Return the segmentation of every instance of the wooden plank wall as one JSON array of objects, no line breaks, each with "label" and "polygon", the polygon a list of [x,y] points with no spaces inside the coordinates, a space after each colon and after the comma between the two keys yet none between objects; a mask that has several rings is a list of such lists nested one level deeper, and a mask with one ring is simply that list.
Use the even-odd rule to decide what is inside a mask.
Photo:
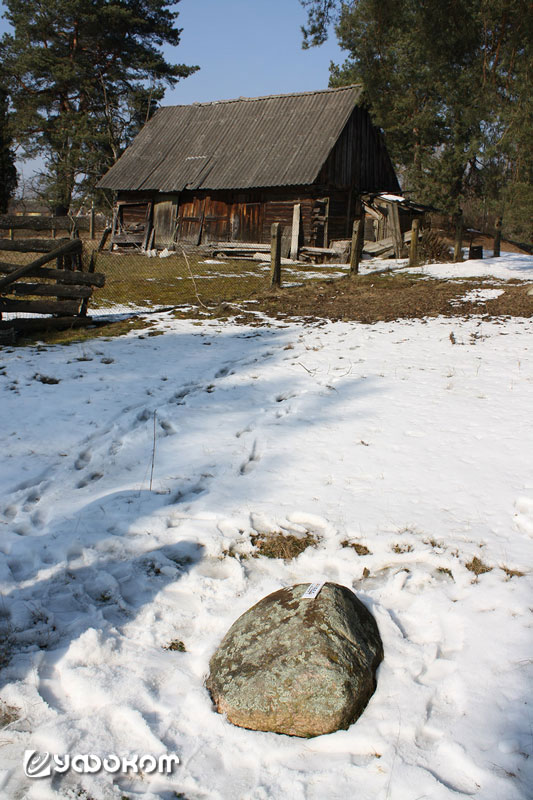
[{"label": "wooden plank wall", "polygon": [[280,222],[282,229],[288,229],[292,231],[292,222],[294,205],[299,202],[301,209],[301,231],[304,244],[310,244],[312,233],[312,216],[314,201],[311,196],[296,196],[290,199],[281,199],[275,196],[265,197],[264,202],[263,225],[261,236],[261,241],[267,243],[270,239],[271,225],[276,222]]},{"label": "wooden plank wall", "polygon": [[173,243],[176,226],[176,220],[178,195],[174,195],[160,194],[154,204],[154,218],[153,223],[155,231],[154,246],[161,248],[169,247]]},{"label": "wooden plank wall", "polygon": [[325,185],[346,188],[353,186],[360,193],[367,191],[399,191],[399,185],[380,131],[373,126],[369,114],[363,109],[356,107],[324,166],[317,181]]},{"label": "wooden plank wall", "polygon": [[262,191],[210,193],[182,193],[178,210],[178,241],[194,244],[205,244],[224,241],[261,242],[270,243],[271,225],[278,221],[284,229],[292,230],[293,207],[300,202],[303,239],[307,243],[311,242],[311,221],[314,200],[310,193],[289,191],[285,193],[279,190]]}]

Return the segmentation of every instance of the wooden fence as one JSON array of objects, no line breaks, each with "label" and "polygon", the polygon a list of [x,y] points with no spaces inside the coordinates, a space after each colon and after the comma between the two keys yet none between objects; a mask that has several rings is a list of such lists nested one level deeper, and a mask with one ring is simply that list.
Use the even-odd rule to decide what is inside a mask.
[{"label": "wooden fence", "polygon": [[[0,238],[0,256],[9,258],[9,252],[43,254],[24,265],[0,261],[0,296],[0,329],[31,330],[31,329],[68,327],[86,322],[88,304],[94,287],[102,287],[105,282],[105,275],[94,272],[94,262],[92,258],[87,270],[83,272],[82,255],[82,242],[79,238],[57,240],[35,239],[12,241]],[[7,320],[2,320],[3,312],[11,315],[28,314],[30,318],[16,316]]]},{"label": "wooden fence", "polygon": [[0,215],[0,231],[7,231],[9,239],[13,240],[15,231],[43,231],[49,233],[55,239],[57,232],[66,232],[70,234],[77,232],[88,233],[91,239],[95,238],[96,231],[100,231],[106,226],[101,220],[101,216],[97,216],[92,208],[90,215],[82,217],[60,216],[30,215],[16,215],[10,214]]}]

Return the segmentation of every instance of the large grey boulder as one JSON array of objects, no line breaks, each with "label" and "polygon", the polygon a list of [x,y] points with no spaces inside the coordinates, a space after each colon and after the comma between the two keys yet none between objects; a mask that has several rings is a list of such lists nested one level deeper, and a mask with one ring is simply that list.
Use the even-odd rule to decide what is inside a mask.
[{"label": "large grey boulder", "polygon": [[210,662],[210,674],[206,683],[218,711],[227,715],[229,721],[241,727],[305,737],[320,735],[349,727],[362,713],[375,689],[375,672],[383,657],[383,648],[377,625],[372,615],[350,589],[327,582],[315,599],[301,599],[309,584],[300,584],[271,593],[242,615],[230,628]]}]

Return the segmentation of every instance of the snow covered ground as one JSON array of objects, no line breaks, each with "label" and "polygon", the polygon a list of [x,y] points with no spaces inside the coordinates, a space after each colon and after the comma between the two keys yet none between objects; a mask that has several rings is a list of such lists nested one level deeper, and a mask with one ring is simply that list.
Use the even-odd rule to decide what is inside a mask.
[{"label": "snow covered ground", "polygon": [[499,258],[487,257],[480,259],[468,260],[466,250],[463,255],[466,260],[461,263],[432,264],[411,268],[407,271],[421,273],[434,278],[495,278],[499,280],[516,280],[525,281],[533,280],[533,257],[528,255],[508,252],[503,252]]},{"label": "snow covered ground", "polygon": [[[2,458],[0,462],[0,628],[8,655],[0,674],[0,708],[19,709],[0,737],[0,798],[26,798],[245,800],[446,800],[470,796],[485,800],[527,800],[533,794],[533,712],[531,706],[531,572],[533,541],[532,319],[484,322],[454,318],[363,325],[355,323],[283,324],[243,327],[229,323],[181,321],[161,313],[150,332],[137,331],[125,338],[68,346],[0,350]],[[350,586],[375,614],[386,650],[374,696],[362,717],[349,730],[307,740],[237,729],[214,711],[204,685],[210,656],[233,621],[258,600],[284,585],[324,579]],[[26,749],[60,754],[177,754],[181,762],[171,775],[56,774],[52,779],[25,778],[21,762]],[[251,557],[250,536],[257,530],[312,531],[320,542],[291,562]],[[186,651],[165,649],[181,640]],[[367,547],[363,556],[346,543]]]}]

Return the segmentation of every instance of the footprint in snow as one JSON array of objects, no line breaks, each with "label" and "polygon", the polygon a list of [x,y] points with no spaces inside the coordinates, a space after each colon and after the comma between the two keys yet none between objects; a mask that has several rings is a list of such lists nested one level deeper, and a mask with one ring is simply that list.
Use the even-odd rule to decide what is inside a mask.
[{"label": "footprint in snow", "polygon": [[91,458],[91,453],[88,449],[80,453],[74,465],[76,470],[82,470],[90,462]]},{"label": "footprint in snow", "polygon": [[287,393],[282,393],[276,396],[275,401],[278,403],[280,403],[293,398],[297,396],[297,394],[293,392],[285,392]]},{"label": "footprint in snow", "polygon": [[252,431],[252,427],[250,424],[241,430],[235,433],[235,438],[240,438],[243,434],[248,433]]},{"label": "footprint in snow", "polygon": [[136,421],[141,422],[145,422],[153,418],[153,411],[147,408],[145,408],[137,414]]},{"label": "footprint in snow", "polygon": [[483,773],[466,753],[463,747],[455,742],[443,741],[438,746],[436,754],[436,766],[431,765],[426,768],[440,784],[454,792],[470,796],[477,794],[482,786]]},{"label": "footprint in snow", "polygon": [[192,501],[202,494],[208,491],[209,481],[214,476],[207,472],[198,480],[194,482],[190,481],[188,485],[184,485],[175,493],[171,497],[168,504],[173,505],[181,504]]},{"label": "footprint in snow", "polygon": [[111,444],[107,453],[111,456],[115,456],[123,446],[123,442],[120,440],[114,440]]},{"label": "footprint in snow", "polygon": [[198,391],[201,387],[196,384],[190,384],[183,387],[179,391],[175,392],[172,398],[178,405],[185,405],[184,401],[187,396],[195,391]]},{"label": "footprint in snow", "polygon": [[61,713],[65,713],[70,705],[67,700],[59,695],[58,688],[62,686],[61,678],[57,668],[52,664],[47,662],[47,656],[44,656],[38,669],[37,691],[47,706],[54,711]]},{"label": "footprint in snow", "polygon": [[40,510],[36,510],[31,516],[31,521],[35,528],[39,528],[43,527],[46,521],[46,515]]},{"label": "footprint in snow", "polygon": [[26,504],[30,504],[32,505],[38,502],[41,498],[40,493],[36,490],[38,489],[33,489],[28,495],[25,500]]},{"label": "footprint in snow", "polygon": [[84,488],[91,483],[93,483],[99,480],[103,477],[103,473],[99,472],[94,472],[87,477],[80,480],[76,485],[78,489]]},{"label": "footprint in snow", "polygon": [[516,513],[514,514],[514,518],[516,526],[520,531],[532,537],[533,537],[533,499],[526,497],[519,497],[515,503]]},{"label": "footprint in snow", "polygon": [[164,419],[159,419],[158,422],[166,437],[172,435],[176,433],[176,429],[174,427],[171,423]]},{"label": "footprint in snow", "polygon": [[251,451],[247,459],[241,466],[239,472],[242,475],[248,474],[250,472],[255,469],[261,458],[257,450],[257,440],[255,440]]}]

